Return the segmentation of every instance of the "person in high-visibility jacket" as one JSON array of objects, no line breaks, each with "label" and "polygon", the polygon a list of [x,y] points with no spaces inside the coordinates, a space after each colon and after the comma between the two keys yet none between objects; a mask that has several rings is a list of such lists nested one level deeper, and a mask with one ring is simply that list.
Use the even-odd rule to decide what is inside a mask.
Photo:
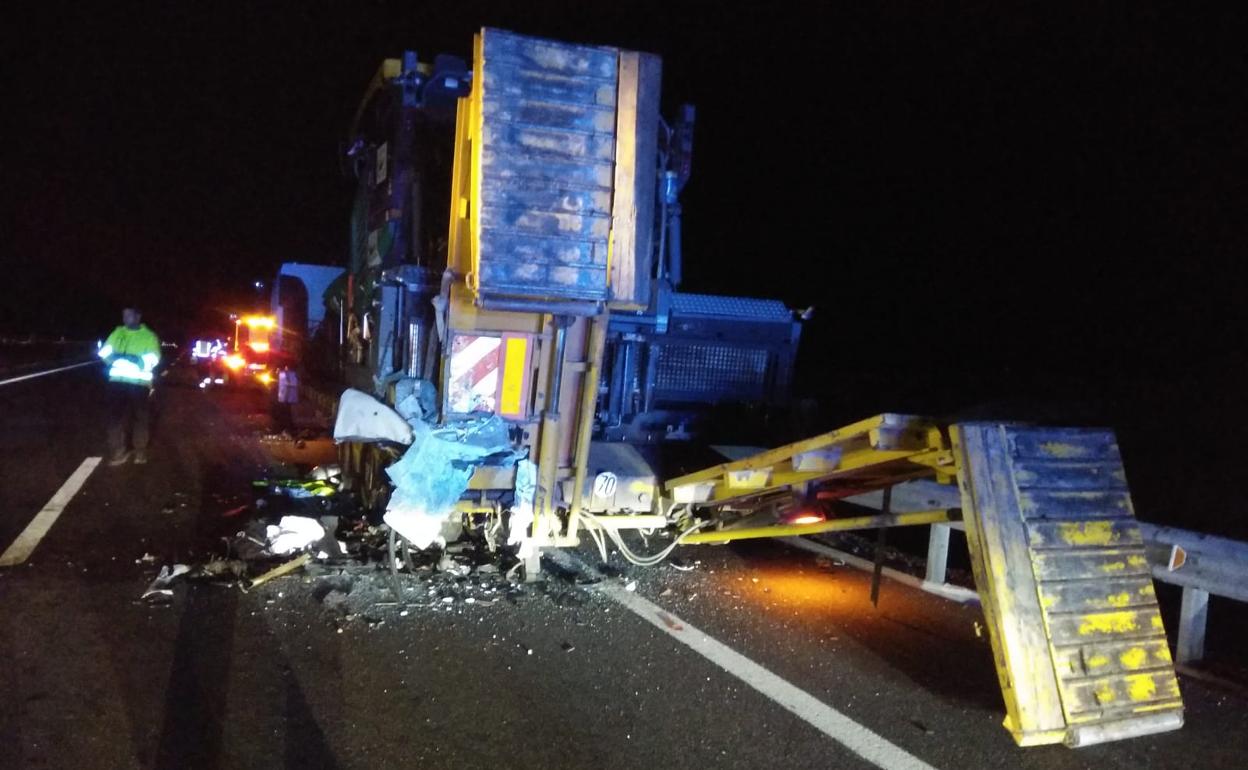
[{"label": "person in high-visibility jacket", "polygon": [[153,389],[154,370],[159,362],[161,346],[157,335],[141,321],[141,314],[136,308],[123,309],[123,325],[116,327],[98,351],[98,355],[108,366],[108,394],[107,407],[109,412],[108,439],[111,451],[109,465],[121,465],[130,455],[126,448],[128,432],[133,446],[133,457],[136,464],[146,463],[150,420],[150,399]]}]

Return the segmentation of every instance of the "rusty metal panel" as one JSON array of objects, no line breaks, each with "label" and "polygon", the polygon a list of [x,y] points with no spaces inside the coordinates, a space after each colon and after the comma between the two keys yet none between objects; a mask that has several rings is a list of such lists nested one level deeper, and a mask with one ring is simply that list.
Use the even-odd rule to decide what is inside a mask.
[{"label": "rusty metal panel", "polygon": [[1172,668],[1168,666],[1165,670],[1151,671],[1080,680],[1071,683],[1064,694],[1068,702],[1069,720],[1073,723],[1102,721],[1115,718],[1128,718],[1139,713],[1149,713],[1163,708],[1172,710],[1182,708],[1177,680]]},{"label": "rusty metal panel", "polygon": [[1142,549],[1096,549],[1092,550],[1049,550],[1032,553],[1032,562],[1036,577],[1040,580],[1102,579],[1132,575],[1151,575],[1151,567]]},{"label": "rusty metal panel", "polygon": [[1066,548],[1080,546],[1111,547],[1118,546],[1139,546],[1144,544],[1140,528],[1133,519],[1119,518],[1119,519],[1052,521],[1045,520],[1029,521],[1027,525],[1029,538],[1033,548]]},{"label": "rusty metal panel", "polygon": [[608,256],[613,188],[615,180],[616,112],[620,50],[614,48],[583,46],[528,37],[488,28],[480,36],[474,97],[478,102],[479,169],[475,181],[477,198],[475,280],[477,294],[556,302],[570,300],[605,301],[608,297]]},{"label": "rusty metal panel", "polygon": [[1104,676],[1109,674],[1126,673],[1172,665],[1173,661],[1166,640],[1130,641],[1090,643],[1076,647],[1069,647],[1059,650],[1055,657],[1055,665],[1059,675],[1068,679]]},{"label": "rusty metal panel", "polygon": [[1135,521],[1117,443],[1112,431],[973,424],[954,426],[953,431],[967,532],[977,581],[990,627],[1009,714],[1007,724],[1021,745],[1062,741],[1075,746],[1178,728],[1182,723],[1182,706],[1139,524]]},{"label": "rusty metal panel", "polygon": [[1100,580],[1090,584],[1086,581],[1052,582],[1040,585],[1039,592],[1042,605],[1052,613],[1081,612],[1118,609],[1156,603],[1156,595],[1152,580],[1146,575]]},{"label": "rusty metal panel", "polygon": [[1129,495],[1121,490],[1108,491],[1088,490],[1079,491],[1038,489],[1020,489],[1018,502],[1022,514],[1029,519],[1076,519],[1126,517],[1134,515]]}]

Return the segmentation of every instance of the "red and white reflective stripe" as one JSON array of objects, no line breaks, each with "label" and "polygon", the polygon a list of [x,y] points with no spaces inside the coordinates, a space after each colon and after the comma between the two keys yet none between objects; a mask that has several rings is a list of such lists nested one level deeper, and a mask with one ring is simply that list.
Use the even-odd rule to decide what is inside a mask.
[{"label": "red and white reflective stripe", "polygon": [[456,341],[472,339],[464,347],[452,353],[450,364],[451,369],[449,389],[452,399],[451,410],[457,412],[479,411],[483,409],[489,411],[495,411],[501,361],[500,349],[502,341],[499,337],[481,336],[473,338],[464,335]]}]

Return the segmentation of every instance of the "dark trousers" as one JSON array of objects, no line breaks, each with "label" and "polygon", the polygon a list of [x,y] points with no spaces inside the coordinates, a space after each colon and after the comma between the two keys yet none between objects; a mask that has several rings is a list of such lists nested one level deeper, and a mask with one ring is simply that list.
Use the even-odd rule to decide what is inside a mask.
[{"label": "dark trousers", "polygon": [[151,409],[149,396],[151,392],[147,386],[110,382],[107,385],[108,398],[107,403],[109,414],[108,439],[110,448],[115,455],[126,450],[127,435],[129,432],[133,450],[145,450],[148,444]]}]

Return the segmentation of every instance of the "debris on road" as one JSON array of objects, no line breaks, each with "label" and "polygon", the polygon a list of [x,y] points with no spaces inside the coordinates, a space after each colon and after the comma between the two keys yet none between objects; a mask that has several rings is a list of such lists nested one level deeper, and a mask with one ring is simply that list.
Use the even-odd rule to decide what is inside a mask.
[{"label": "debris on road", "polygon": [[307,565],[312,559],[311,554],[305,553],[259,576],[251,581],[247,589],[253,589],[276,578],[287,574]]},{"label": "debris on road", "polygon": [[511,444],[506,423],[495,415],[461,421],[437,428],[418,421],[409,426],[412,432],[411,445],[399,460],[385,469],[395,488],[383,520],[414,548],[424,549],[434,544],[445,545],[444,524],[451,516],[477,465],[512,466],[519,458]]},{"label": "debris on road", "polygon": [[300,516],[283,516],[277,525],[269,525],[266,529],[266,536],[269,550],[275,555],[286,555],[309,547],[325,537],[325,529],[317,519]]},{"label": "debris on road", "polygon": [[171,598],[173,594],[171,585],[177,578],[190,572],[190,567],[184,564],[176,564],[171,568],[167,565],[162,567],[160,572],[140,597],[144,600],[151,598]]}]

